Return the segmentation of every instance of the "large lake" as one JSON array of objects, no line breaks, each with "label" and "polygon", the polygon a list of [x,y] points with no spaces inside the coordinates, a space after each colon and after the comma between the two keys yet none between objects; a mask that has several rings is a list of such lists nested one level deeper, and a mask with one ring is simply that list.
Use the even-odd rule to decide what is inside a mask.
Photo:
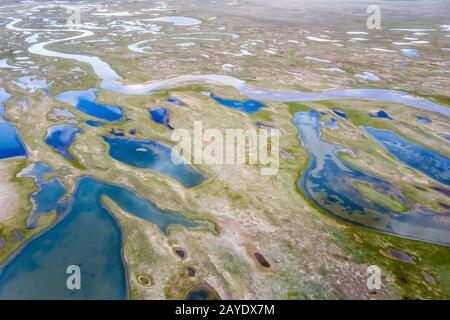
[{"label": "large lake", "polygon": [[[171,225],[177,224],[189,228],[197,228],[203,226],[198,222],[190,221],[175,212],[160,209],[155,204],[126,188],[101,182],[89,176],[80,178],[68,211],[55,225],[26,244],[0,269],[0,300],[5,299],[126,299],[128,294],[126,268],[122,256],[123,234],[117,221],[103,204],[101,199],[105,196],[109,198],[125,211],[155,225],[163,234],[167,234]],[[68,290],[66,284],[67,277],[66,270],[69,265],[78,265],[81,270],[81,290]]]}]

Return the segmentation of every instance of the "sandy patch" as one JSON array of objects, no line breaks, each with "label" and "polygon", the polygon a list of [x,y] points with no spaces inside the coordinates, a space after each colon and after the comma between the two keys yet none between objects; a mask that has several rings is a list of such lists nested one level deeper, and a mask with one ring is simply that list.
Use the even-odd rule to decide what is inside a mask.
[{"label": "sandy patch", "polygon": [[11,218],[19,205],[20,201],[14,186],[9,180],[10,178],[10,173],[9,166],[5,163],[0,162],[0,222],[6,221]]}]

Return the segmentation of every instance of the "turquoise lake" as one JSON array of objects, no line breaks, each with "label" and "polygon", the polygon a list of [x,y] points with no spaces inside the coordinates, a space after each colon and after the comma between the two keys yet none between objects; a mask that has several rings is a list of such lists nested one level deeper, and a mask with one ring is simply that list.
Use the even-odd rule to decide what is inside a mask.
[{"label": "turquoise lake", "polygon": [[100,104],[96,102],[97,89],[92,88],[84,91],[71,91],[60,93],[55,96],[55,99],[61,102],[67,103],[73,106],[80,111],[88,115],[111,122],[119,120],[123,117],[123,111],[121,107],[117,106],[110,105],[104,104]]},{"label": "turquoise lake", "polygon": [[117,160],[132,166],[154,170],[171,177],[187,187],[193,187],[200,184],[206,180],[206,177],[192,166],[183,162],[179,158],[179,164],[172,162],[172,148],[153,140],[132,140],[124,138],[115,138],[103,137],[104,140],[110,144],[110,156]]},{"label": "turquoise lake", "polygon": [[[68,206],[67,211],[55,225],[30,241],[0,268],[0,300],[9,299],[126,299],[128,295],[126,268],[122,256],[123,234],[116,220],[100,200],[105,196],[109,198],[125,211],[157,226],[163,234],[167,234],[171,225],[177,224],[189,228],[200,228],[202,223],[187,220],[175,212],[159,209],[155,204],[126,188],[101,182],[88,176],[79,179],[73,198]],[[78,265],[81,270],[81,290],[69,290],[65,284],[69,275],[65,272],[70,265]]]}]

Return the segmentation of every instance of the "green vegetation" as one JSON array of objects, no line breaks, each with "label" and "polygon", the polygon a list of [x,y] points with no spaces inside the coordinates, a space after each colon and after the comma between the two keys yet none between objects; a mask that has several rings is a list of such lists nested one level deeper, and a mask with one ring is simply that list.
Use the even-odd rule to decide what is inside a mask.
[{"label": "green vegetation", "polygon": [[[336,240],[345,251],[348,256],[353,261],[360,264],[373,264],[379,266],[382,270],[385,277],[388,273],[392,274],[397,285],[402,289],[401,299],[450,299],[450,276],[448,270],[448,266],[450,263],[450,248],[418,241],[405,239],[388,235],[382,234],[352,226],[348,226],[344,232],[340,229],[330,228],[326,229],[333,234]],[[418,257],[418,264],[411,264],[386,257],[382,252],[391,248],[399,248],[406,253]],[[436,284],[428,283],[424,278],[422,271],[427,272],[436,279]],[[354,240],[354,235],[361,239],[359,243]]]},{"label": "green vegetation", "polygon": [[[12,160],[5,160],[11,163],[4,172],[8,172],[10,177],[9,181],[17,192],[20,201],[15,213],[12,218],[5,221],[0,221],[0,238],[7,242],[0,249],[0,265],[13,253],[17,250],[25,243],[33,237],[42,232],[56,221],[56,213],[41,216],[35,228],[31,229],[26,228],[26,221],[32,209],[32,204],[30,200],[31,195],[38,190],[33,178],[22,178],[16,176],[31,163],[25,159],[14,159]],[[13,234],[21,234],[22,236],[18,239],[14,240]]]},{"label": "green vegetation", "polygon": [[386,195],[376,191],[369,184],[358,181],[354,181],[353,184],[361,193],[367,199],[372,202],[388,209],[395,212],[405,212],[409,209],[398,199],[393,195]]},{"label": "green vegetation", "polygon": [[311,107],[303,103],[295,102],[288,102],[285,104],[287,104],[289,112],[291,115],[292,116],[297,112],[307,111],[311,109]]}]

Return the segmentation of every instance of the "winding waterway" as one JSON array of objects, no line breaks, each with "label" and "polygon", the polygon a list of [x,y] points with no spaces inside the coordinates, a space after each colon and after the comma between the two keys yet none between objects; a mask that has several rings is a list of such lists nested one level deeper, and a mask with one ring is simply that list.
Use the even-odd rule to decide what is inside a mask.
[{"label": "winding waterway", "polygon": [[[448,213],[437,213],[413,204],[392,184],[358,170],[352,167],[338,156],[338,152],[344,149],[324,141],[320,137],[320,115],[316,110],[305,112],[297,112],[294,117],[294,125],[299,129],[299,137],[303,146],[312,157],[307,168],[303,173],[298,185],[304,194],[321,209],[341,220],[382,232],[409,238],[418,239],[429,242],[450,245],[450,225],[443,220],[450,218]],[[409,208],[408,212],[397,212],[382,205],[374,203],[365,198],[355,185],[355,181],[366,184],[379,193],[395,198]]]},{"label": "winding waterway", "polygon": [[101,87],[114,92],[125,94],[149,94],[158,89],[168,88],[186,82],[203,82],[231,86],[240,91],[243,95],[255,100],[277,101],[281,102],[298,101],[316,101],[347,98],[352,99],[382,100],[389,102],[398,103],[417,108],[440,113],[446,116],[450,116],[450,108],[445,107],[415,96],[399,91],[380,89],[340,89],[323,92],[313,92],[283,91],[259,88],[253,87],[248,85],[243,81],[231,76],[211,74],[207,75],[184,75],[173,77],[158,81],[148,82],[140,84],[127,84],[123,83],[123,79],[112,69],[110,65],[98,57],[78,54],[69,54],[50,50],[45,47],[49,45],[92,36],[95,34],[91,31],[87,30],[51,29],[27,29],[15,27],[23,19],[11,18],[12,21],[6,25],[6,29],[24,32],[49,32],[64,31],[77,32],[82,34],[66,38],[53,40],[34,44],[28,48],[29,53],[50,57],[54,57],[73,60],[90,65],[95,73],[101,80]]}]

